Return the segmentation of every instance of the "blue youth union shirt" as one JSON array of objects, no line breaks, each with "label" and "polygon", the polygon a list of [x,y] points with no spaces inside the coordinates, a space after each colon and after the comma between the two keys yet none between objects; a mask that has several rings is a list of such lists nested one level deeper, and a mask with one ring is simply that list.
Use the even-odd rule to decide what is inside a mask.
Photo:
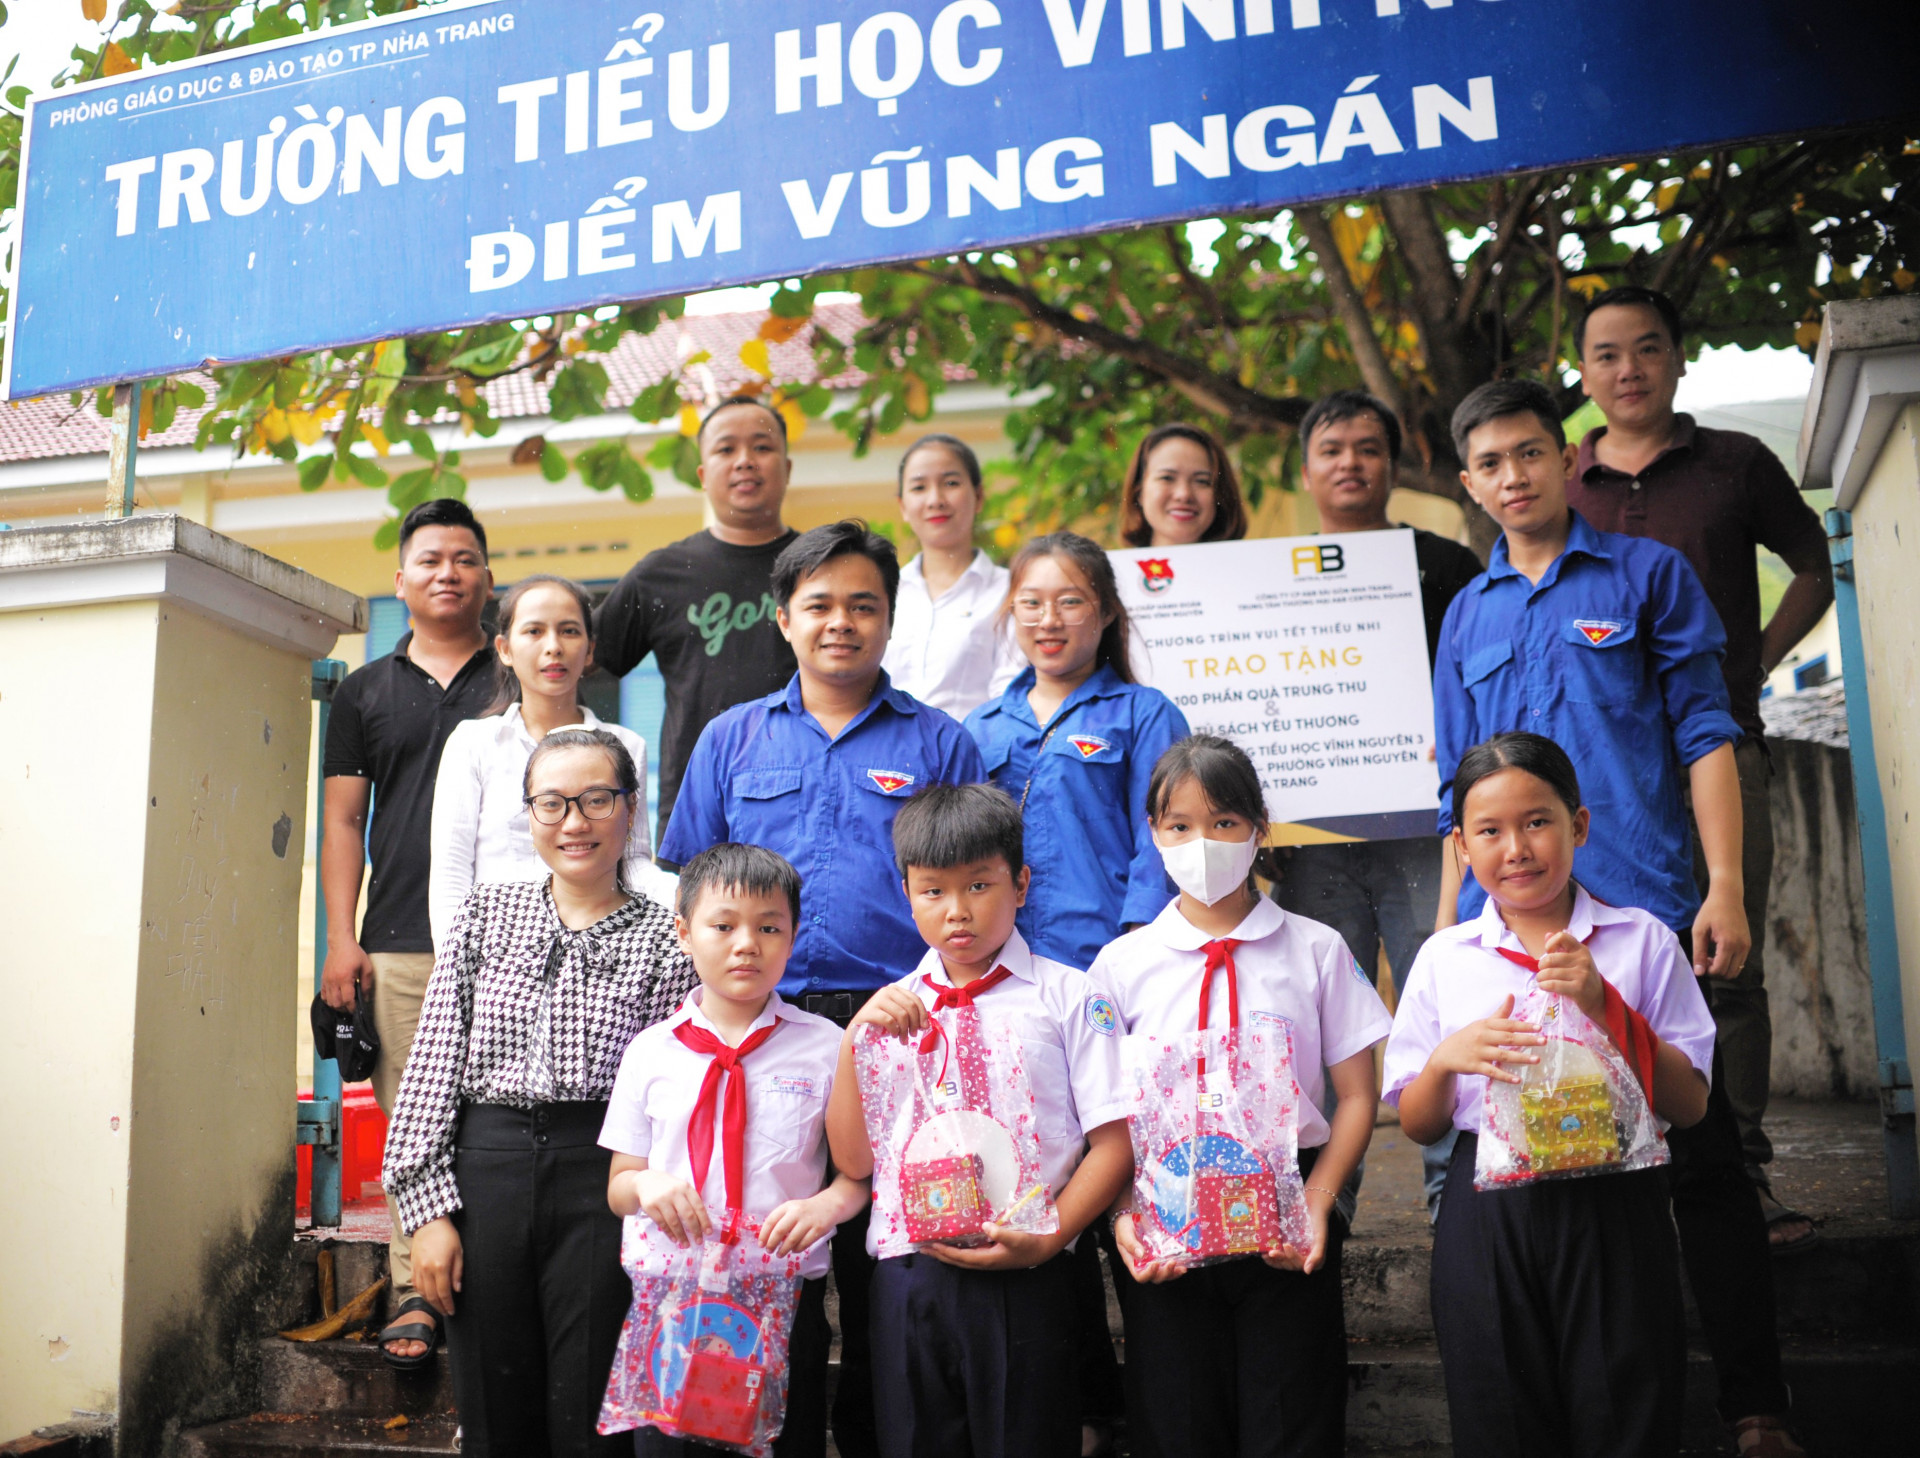
[{"label": "blue youth union shirt", "polygon": [[709,722],[696,743],[659,855],[681,866],[712,845],[728,841],[762,845],[786,857],[802,878],[802,913],[793,951],[779,991],[790,998],[818,992],[870,992],[910,972],[927,950],[912,920],[893,853],[890,827],[901,804],[927,784],[977,783],[985,777],[978,750],[956,720],[893,688],[883,672],[870,703],[833,740],[803,705],[797,673],[784,690],[733,707]]},{"label": "blue youth union shirt", "polygon": [[1024,797],[1025,850],[1033,881],[1017,927],[1036,954],[1084,970],[1127,922],[1146,923],[1158,916],[1174,893],[1146,821],[1146,792],[1155,762],[1168,747],[1191,732],[1183,714],[1160,690],[1125,683],[1105,664],[1071,694],[1043,729],[1026,699],[1037,677],[1030,666],[997,698],[975,710],[964,722],[980,747],[990,781],[1019,801]]},{"label": "blue youth union shirt", "polygon": [[[1575,765],[1592,822],[1588,844],[1576,852],[1574,873],[1592,894],[1611,904],[1645,909],[1675,931],[1688,928],[1699,908],[1681,780],[1682,770],[1719,746],[1740,739],[1720,666],[1726,636],[1691,565],[1675,550],[1653,540],[1597,531],[1574,512],[1567,548],[1535,585],[1511,566],[1504,538],[1495,543],[1488,569],[1458,594],[1445,616],[1435,668],[1434,694],[1442,835],[1450,833],[1452,780],[1464,752],[1498,733],[1524,730],[1555,739]],[[1459,897],[1458,916],[1464,921],[1480,913],[1486,894],[1468,872]]]}]

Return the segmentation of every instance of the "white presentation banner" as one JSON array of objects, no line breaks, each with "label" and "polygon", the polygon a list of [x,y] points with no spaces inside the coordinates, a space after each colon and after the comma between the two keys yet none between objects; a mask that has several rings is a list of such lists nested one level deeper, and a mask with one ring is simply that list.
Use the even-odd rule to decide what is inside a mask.
[{"label": "white presentation banner", "polygon": [[1277,844],[1353,839],[1387,839],[1436,834],[1437,789],[1431,681],[1413,535],[1407,530],[1385,531],[1122,550],[1110,553],[1125,602],[1148,653],[1136,666],[1142,681],[1162,690],[1182,708],[1194,730],[1229,737],[1247,751],[1260,774]]}]

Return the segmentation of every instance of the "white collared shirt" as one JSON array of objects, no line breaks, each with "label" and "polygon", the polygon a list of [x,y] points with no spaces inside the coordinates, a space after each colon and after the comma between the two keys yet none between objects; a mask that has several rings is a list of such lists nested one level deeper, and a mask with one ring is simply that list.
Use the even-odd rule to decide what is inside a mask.
[{"label": "white collared shirt", "polygon": [[[986,1026],[1013,1024],[1021,1041],[1023,1062],[1033,1096],[1041,1173],[1056,1200],[1084,1155],[1086,1134],[1103,1125],[1126,1118],[1130,1102],[1122,1085],[1115,1012],[1110,998],[1089,974],[1033,954],[1016,930],[995,961],[1013,974],[972,1004]],[[930,976],[938,988],[953,986],[937,951],[930,948],[913,973],[897,982],[931,1008],[938,994],[923,980]],[[880,1166],[876,1164],[874,1200],[898,1208],[898,1190],[881,1190]],[[877,1218],[869,1225],[868,1254],[878,1255],[877,1232],[882,1222]]]},{"label": "white collared shirt", "polygon": [[[1507,995],[1522,996],[1533,986],[1533,973],[1499,954],[1499,947],[1525,952],[1490,898],[1477,917],[1435,933],[1418,954],[1401,997],[1385,1054],[1383,1096],[1397,1107],[1402,1091],[1421,1074],[1438,1044],[1473,1022],[1493,1016]],[[1568,931],[1587,944],[1599,974],[1617,989],[1626,1003],[1645,1016],[1657,1036],[1679,1049],[1704,1076],[1710,1077],[1716,1027],[1680,943],[1669,929],[1643,909],[1610,907],[1577,887]],[[1482,1075],[1457,1076],[1453,1124],[1456,1129],[1479,1133],[1487,1078]]]},{"label": "white collared shirt", "polygon": [[883,664],[894,686],[958,719],[1001,693],[1025,665],[1007,626],[1000,621],[1000,610],[1009,589],[1009,570],[995,564],[978,548],[967,570],[936,600],[929,594],[924,571],[924,554],[915,557],[901,571],[891,635]]},{"label": "white collared shirt", "polygon": [[[443,750],[434,791],[429,882],[430,929],[436,949],[451,930],[463,902],[475,885],[544,880],[549,872],[533,847],[530,816],[523,801],[525,769],[536,743],[525,726],[520,703],[499,714],[461,722],[454,728]],[[653,864],[644,789],[636,800],[622,865],[627,887],[671,906],[671,896],[662,897],[662,875]],[[619,738],[633,758],[641,786],[646,784],[646,745],[641,736],[618,723],[605,723],[582,705],[581,729],[604,729]]]},{"label": "white collared shirt", "polygon": [[[776,992],[745,1035],[780,1021],[778,1032],[740,1061],[747,1081],[744,1212],[757,1222],[789,1200],[810,1198],[825,1187],[828,1155],[824,1121],[842,1036],[837,1025],[785,1002]],[[599,1142],[609,1150],[647,1159],[650,1168],[693,1182],[687,1131],[712,1058],[681,1043],[673,1030],[686,1022],[720,1037],[700,1006],[703,988],[695,987],[675,1015],[640,1032],[622,1058]],[[727,1079],[723,1078],[714,1123],[714,1145],[701,1197],[717,1221],[726,1208],[723,1113]],[[801,1272],[807,1279],[824,1275],[830,1263],[830,1237],[824,1237],[805,1253]]]},{"label": "white collared shirt", "polygon": [[[1296,1081],[1307,1096],[1299,1113],[1298,1146],[1304,1150],[1325,1144],[1330,1132],[1324,1070],[1385,1039],[1393,1022],[1371,981],[1364,976],[1342,938],[1330,928],[1261,898],[1228,937],[1241,943],[1233,952],[1242,1027],[1285,1025],[1291,1037]],[[1206,944],[1214,938],[1187,920],[1176,897],[1154,920],[1109,944],[1097,958],[1091,973],[1114,993],[1127,1034],[1172,1038],[1196,1032]],[[1224,966],[1213,973],[1207,1026],[1223,1030],[1231,1024]]]}]

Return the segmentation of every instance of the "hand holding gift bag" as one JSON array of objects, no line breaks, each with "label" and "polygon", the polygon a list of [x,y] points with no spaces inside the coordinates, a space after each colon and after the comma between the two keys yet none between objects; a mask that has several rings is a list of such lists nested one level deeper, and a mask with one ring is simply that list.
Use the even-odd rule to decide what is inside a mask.
[{"label": "hand holding gift bag", "polygon": [[1032,1093],[1016,1033],[1010,1027],[985,1025],[971,1004],[934,1010],[925,1035],[904,1043],[872,1023],[858,1027],[853,1055],[875,1164],[873,1226],[880,1258],[911,1254],[920,1244],[985,1245],[988,1223],[1043,1234],[1059,1228],[1053,1197],[1042,1175]]}]

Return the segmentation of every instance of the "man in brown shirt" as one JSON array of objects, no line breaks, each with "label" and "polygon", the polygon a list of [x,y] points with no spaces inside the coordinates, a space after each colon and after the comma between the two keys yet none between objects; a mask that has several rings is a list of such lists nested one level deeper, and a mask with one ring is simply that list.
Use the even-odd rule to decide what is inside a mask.
[{"label": "man in brown shirt", "polygon": [[[1773,1202],[1765,1171],[1773,1152],[1762,1126],[1768,1096],[1771,1026],[1761,960],[1773,850],[1768,788],[1771,771],[1758,708],[1762,680],[1820,620],[1834,594],[1824,529],[1783,466],[1761,441],[1746,434],[1698,427],[1692,417],[1673,410],[1678,383],[1685,370],[1680,320],[1670,300],[1651,290],[1623,286],[1596,295],[1575,334],[1585,392],[1601,408],[1608,424],[1589,433],[1582,444],[1568,499],[1597,529],[1654,538],[1681,551],[1692,564],[1724,624],[1727,640],[1724,668],[1733,716],[1747,736],[1736,749],[1744,812],[1744,894],[1753,947],[1744,970],[1713,985],[1710,997],[1747,1170],[1763,1194],[1776,1251],[1813,1239],[1812,1225]],[[1795,575],[1772,618],[1762,625],[1756,551],[1761,546],[1783,558]]]}]

